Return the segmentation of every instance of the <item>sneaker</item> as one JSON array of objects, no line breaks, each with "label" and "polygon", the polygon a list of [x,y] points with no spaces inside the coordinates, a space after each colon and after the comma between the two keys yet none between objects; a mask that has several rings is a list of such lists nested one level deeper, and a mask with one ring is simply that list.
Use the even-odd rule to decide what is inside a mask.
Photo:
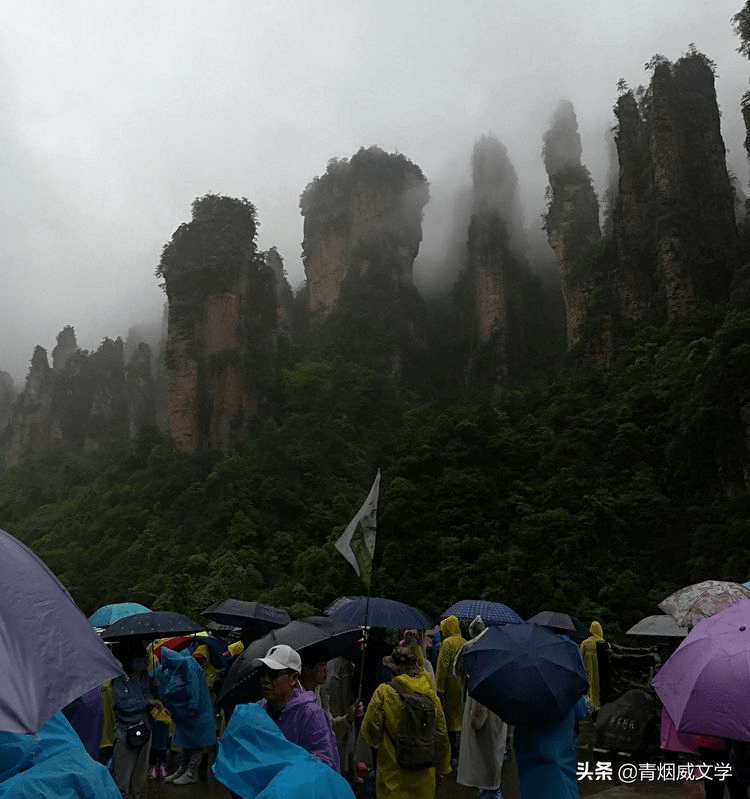
[{"label": "sneaker", "polygon": [[166,763],[160,763],[157,770],[157,779],[161,780],[165,780],[166,776]]},{"label": "sneaker", "polygon": [[175,782],[179,778],[186,772],[186,768],[179,767],[177,770],[170,774],[165,776],[164,781],[168,783],[171,782]]},{"label": "sneaker", "polygon": [[149,769],[148,774],[148,779],[151,780],[156,780],[157,778],[157,769],[156,765],[152,765]]},{"label": "sneaker", "polygon": [[188,769],[180,776],[173,781],[173,785],[186,785],[196,783],[199,781],[196,773],[192,769]]}]

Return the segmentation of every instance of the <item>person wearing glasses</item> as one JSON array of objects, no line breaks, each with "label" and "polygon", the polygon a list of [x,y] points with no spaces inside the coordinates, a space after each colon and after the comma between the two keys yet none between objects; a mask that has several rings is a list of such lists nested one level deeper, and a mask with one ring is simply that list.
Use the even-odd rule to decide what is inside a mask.
[{"label": "person wearing glasses", "polygon": [[298,684],[303,664],[299,653],[287,645],[281,644],[270,648],[265,657],[257,659],[256,663],[260,666],[261,689],[264,697],[258,702],[278,726],[287,739],[305,749],[311,754],[340,773],[339,755],[335,737],[329,717],[320,704],[314,692],[305,690]]}]

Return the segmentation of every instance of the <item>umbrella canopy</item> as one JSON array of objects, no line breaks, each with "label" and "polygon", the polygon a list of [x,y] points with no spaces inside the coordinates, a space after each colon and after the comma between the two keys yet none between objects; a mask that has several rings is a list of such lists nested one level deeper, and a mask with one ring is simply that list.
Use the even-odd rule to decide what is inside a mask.
[{"label": "umbrella canopy", "polygon": [[463,666],[466,676],[469,695],[494,712],[508,724],[543,724],[559,720],[569,713],[589,686],[578,648],[572,641],[563,638],[536,624],[523,623],[491,627],[482,635],[465,646],[463,652]]},{"label": "umbrella canopy", "polygon": [[658,614],[645,617],[627,630],[625,634],[655,637],[685,637],[688,631],[686,627],[680,627],[672,616],[664,614]]},{"label": "umbrella canopy", "polygon": [[507,605],[501,603],[484,600],[477,600],[463,599],[453,604],[441,614],[440,619],[453,615],[460,619],[472,620],[479,614],[487,626],[523,623],[523,619]]},{"label": "umbrella canopy", "polygon": [[247,692],[253,696],[260,686],[247,686],[248,681],[252,680],[257,670],[257,666],[254,662],[257,658],[264,657],[271,647],[278,644],[287,644],[302,654],[307,647],[324,644],[329,657],[333,658],[349,650],[356,645],[362,634],[361,626],[339,621],[329,616],[314,616],[293,621],[281,628],[275,629],[262,638],[252,642],[231,666],[223,682],[219,700],[236,697]]},{"label": "umbrella canopy", "polygon": [[119,641],[127,639],[155,639],[192,633],[202,631],[202,627],[187,617],[179,613],[168,611],[151,611],[146,613],[141,613],[123,618],[109,626],[107,630],[102,634],[102,639],[106,641]]},{"label": "umbrella canopy", "polygon": [[539,612],[527,620],[530,623],[534,623],[548,628],[555,632],[564,633],[579,638],[588,636],[589,630],[581,620],[566,613],[546,610]]},{"label": "umbrella canopy", "polygon": [[11,535],[0,529],[0,662],[3,668],[0,683],[0,732],[35,733],[61,708],[122,672],[95,630],[56,577],[38,556]]},{"label": "umbrella canopy", "polygon": [[357,596],[355,597],[339,598],[326,608],[325,613],[332,618],[354,625],[401,629],[428,629],[432,627],[432,623],[424,613],[417,609],[399,601],[380,597],[371,597]]},{"label": "umbrella canopy", "polygon": [[676,591],[659,604],[659,608],[673,617],[680,626],[692,626],[702,619],[707,618],[721,610],[728,607],[743,598],[750,595],[750,589],[740,583],[711,580],[702,582],[684,587]]},{"label": "umbrella canopy", "polygon": [[733,605],[696,624],[685,639],[661,668],[652,683],[666,710],[679,731],[750,741],[750,599],[744,598]]},{"label": "umbrella canopy", "polygon": [[261,636],[272,629],[283,626],[291,621],[289,613],[285,610],[253,601],[245,601],[230,598],[216,603],[204,610],[201,615],[217,623],[239,627],[253,626]]},{"label": "umbrella canopy", "polygon": [[150,608],[136,602],[124,602],[105,605],[99,608],[89,617],[89,621],[93,626],[101,628],[107,627],[122,618],[140,613],[150,612]]}]

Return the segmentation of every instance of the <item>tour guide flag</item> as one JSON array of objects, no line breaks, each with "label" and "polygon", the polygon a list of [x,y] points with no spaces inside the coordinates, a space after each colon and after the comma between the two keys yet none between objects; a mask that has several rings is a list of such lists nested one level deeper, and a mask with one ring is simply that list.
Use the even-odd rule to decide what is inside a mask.
[{"label": "tour guide flag", "polygon": [[350,522],[345,530],[335,543],[335,547],[352,566],[369,590],[371,581],[372,569],[376,537],[376,518],[380,476],[379,469],[372,487],[364,503],[358,512]]}]

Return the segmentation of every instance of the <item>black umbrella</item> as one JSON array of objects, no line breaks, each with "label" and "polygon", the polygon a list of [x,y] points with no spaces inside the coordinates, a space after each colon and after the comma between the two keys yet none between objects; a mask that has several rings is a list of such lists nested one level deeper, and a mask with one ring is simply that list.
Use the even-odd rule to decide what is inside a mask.
[{"label": "black umbrella", "polygon": [[313,616],[293,621],[283,627],[273,630],[263,637],[251,643],[231,666],[224,679],[218,699],[220,703],[234,705],[242,701],[249,701],[260,698],[259,681],[257,677],[258,665],[254,662],[257,658],[264,657],[271,647],[278,644],[287,644],[302,654],[307,647],[324,644],[330,659],[349,651],[358,641],[362,634],[360,627],[325,616]]},{"label": "black umbrella", "polygon": [[554,632],[566,634],[577,640],[582,640],[589,635],[589,631],[586,625],[579,619],[566,613],[546,610],[539,612],[527,620],[530,623],[534,623],[546,627]]},{"label": "black umbrella", "polygon": [[245,601],[230,598],[213,604],[202,612],[203,616],[221,624],[242,628],[251,627],[255,629],[260,636],[274,629],[282,626],[292,621],[289,613],[285,610],[254,601]]},{"label": "black umbrella", "polygon": [[108,627],[101,637],[105,641],[117,641],[127,639],[153,639],[172,636],[189,634],[202,631],[203,627],[182,614],[168,611],[152,611],[145,613],[140,613],[118,620]]}]

